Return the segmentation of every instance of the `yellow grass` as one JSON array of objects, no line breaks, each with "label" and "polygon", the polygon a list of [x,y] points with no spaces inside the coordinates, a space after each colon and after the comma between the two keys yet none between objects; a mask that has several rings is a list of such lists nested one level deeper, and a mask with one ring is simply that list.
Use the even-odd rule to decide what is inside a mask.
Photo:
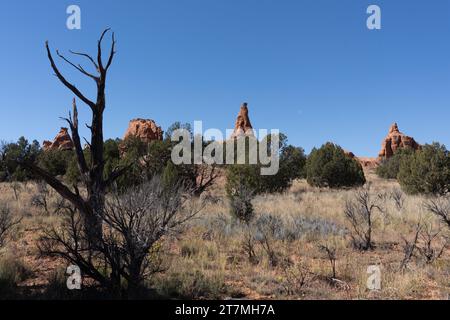
[{"label": "yellow grass", "polygon": [[[197,298],[222,298],[233,297],[263,299],[447,299],[450,289],[450,257],[448,249],[440,259],[432,264],[426,264],[419,258],[414,258],[402,272],[399,267],[403,258],[402,237],[409,238],[413,235],[413,228],[418,221],[435,221],[434,217],[423,208],[424,198],[419,196],[406,196],[403,208],[397,209],[393,200],[386,199],[386,214],[377,213],[373,233],[376,248],[372,251],[362,252],[351,247],[348,234],[315,234],[311,232],[295,240],[275,239],[272,244],[279,258],[278,266],[271,266],[262,247],[257,243],[255,248],[259,261],[258,265],[249,261],[243,248],[244,232],[232,222],[223,189],[220,185],[212,191],[221,201],[208,205],[185,229],[181,235],[167,240],[169,249],[165,258],[168,269],[150,280],[149,285],[167,293],[179,289],[179,294]],[[333,190],[312,188],[303,180],[294,183],[290,190],[282,194],[259,195],[253,202],[257,215],[270,214],[278,216],[288,227],[297,216],[333,224],[341,231],[349,227],[342,210],[346,200],[352,197],[354,190]],[[33,183],[23,186],[17,201],[10,185],[0,183],[0,201],[9,205],[13,212],[24,217],[22,224],[13,234],[12,240],[3,250],[3,256],[13,254],[26,264],[32,275],[21,282],[22,286],[45,284],[51,274],[63,265],[61,261],[38,258],[36,244],[42,227],[58,221],[59,217],[45,215],[41,209],[30,206],[31,198],[36,189]],[[390,192],[399,187],[396,182],[379,179],[372,173],[367,173],[372,193]],[[382,290],[374,291],[367,289],[367,268],[371,265],[380,265],[382,278]],[[328,244],[337,248],[337,281],[329,280],[331,269],[327,256],[318,248],[319,244]],[[304,285],[299,285],[301,270],[308,270]]]}]

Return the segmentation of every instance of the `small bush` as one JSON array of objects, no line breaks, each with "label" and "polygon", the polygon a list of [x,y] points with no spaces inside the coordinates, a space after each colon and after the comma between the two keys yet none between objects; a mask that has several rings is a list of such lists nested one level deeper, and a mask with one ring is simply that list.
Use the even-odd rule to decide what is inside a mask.
[{"label": "small bush", "polygon": [[29,270],[24,264],[18,257],[11,255],[6,255],[1,258],[0,263],[0,299],[5,299],[14,298],[18,295],[17,284],[29,278],[31,274]]},{"label": "small bush", "polygon": [[227,191],[230,202],[231,214],[240,221],[249,224],[252,220],[254,216],[254,211],[253,207],[252,202],[254,195],[254,191],[252,190],[244,184],[238,184],[236,188]]},{"label": "small bush", "polygon": [[448,151],[445,146],[438,143],[424,146],[413,154],[402,158],[400,165],[398,176],[398,180],[402,188],[406,193],[413,194],[444,195],[448,193],[450,189],[450,156]]},{"label": "small bush", "polygon": [[360,186],[365,184],[366,181],[362,167],[358,161],[347,156],[342,148],[332,143],[326,143],[321,148],[317,149],[314,148],[309,156],[306,164],[307,180],[310,185],[318,187],[327,187],[334,188]]},{"label": "small bush", "polygon": [[179,271],[169,271],[169,273],[155,280],[154,287],[157,289],[158,293],[164,297],[171,298],[194,299],[204,298],[213,299],[219,298],[224,289],[224,282],[223,275],[214,273],[210,274],[204,270],[200,270],[192,266],[191,267],[188,262],[184,269]]},{"label": "small bush", "polygon": [[299,215],[295,215],[289,220],[285,227],[285,238],[290,241],[294,241],[307,237],[310,239],[316,239],[325,238],[331,236],[343,236],[345,232],[344,228],[343,228],[331,221],[320,218],[311,217]]},{"label": "small bush", "polygon": [[346,219],[351,226],[351,231],[350,235],[352,239],[352,243],[354,247],[360,250],[370,250],[374,249],[374,245],[372,236],[375,218],[375,214],[377,211],[383,213],[385,210],[383,206],[383,199],[380,194],[376,195],[371,194],[370,187],[365,187],[355,192],[353,199],[347,200],[345,204],[344,213]]},{"label": "small bush", "polygon": [[0,248],[4,245],[10,232],[12,228],[21,222],[21,218],[14,218],[9,208],[9,207],[0,204]]}]

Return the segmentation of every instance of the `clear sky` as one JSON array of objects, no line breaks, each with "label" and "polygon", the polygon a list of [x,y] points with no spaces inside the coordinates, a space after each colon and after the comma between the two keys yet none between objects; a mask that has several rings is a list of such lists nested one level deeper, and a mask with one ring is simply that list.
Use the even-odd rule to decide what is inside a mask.
[{"label": "clear sky", "polygon": [[[241,102],[248,102],[252,122],[255,128],[276,128],[287,134],[290,143],[309,149],[331,140],[360,156],[376,156],[383,138],[392,122],[397,121],[401,130],[414,137],[421,143],[439,141],[450,147],[450,0],[290,0],[185,0],[71,1],[55,0],[37,1],[2,1],[0,9],[0,140],[12,141],[23,135],[30,139],[52,139],[64,123],[58,117],[67,115],[73,95],[54,77],[46,57],[44,42],[48,39],[51,47],[65,53],[70,49],[95,53],[98,36],[105,27],[112,27],[117,37],[117,56],[110,70],[105,117],[105,137],[122,137],[131,118],[141,117],[154,119],[165,129],[175,121],[190,122],[203,119],[204,126],[222,129],[232,128]],[[63,73],[90,97],[94,94],[94,83],[57,59]],[[366,9],[371,4],[380,5],[382,12],[382,30],[371,31],[366,28]],[[74,3],[81,7],[81,30],[67,30],[66,25],[66,7]],[[88,108],[79,101],[80,122],[90,122]],[[84,60],[74,60],[90,67]]]}]

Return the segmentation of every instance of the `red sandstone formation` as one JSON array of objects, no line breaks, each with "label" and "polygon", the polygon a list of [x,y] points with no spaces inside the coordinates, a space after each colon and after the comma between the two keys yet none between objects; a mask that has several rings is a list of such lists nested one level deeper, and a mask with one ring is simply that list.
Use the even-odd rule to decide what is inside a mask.
[{"label": "red sandstone formation", "polygon": [[72,150],[74,147],[72,140],[68,132],[67,128],[62,127],[59,132],[54,139],[53,142],[49,141],[44,141],[43,144],[43,149],[44,151],[55,150]]},{"label": "red sandstone formation", "polygon": [[361,157],[356,157],[353,152],[348,151],[344,150],[345,154],[349,157],[353,159],[355,159],[360,163],[363,168],[367,168],[369,169],[374,168],[379,165],[379,161],[377,158]]},{"label": "red sandstone formation", "polygon": [[375,168],[380,164],[383,159],[387,159],[393,156],[396,151],[400,149],[409,147],[415,150],[420,149],[420,146],[413,138],[406,135],[399,131],[397,123],[394,123],[390,128],[389,132],[387,136],[384,140],[382,144],[382,148],[379,154],[378,158],[356,157],[352,152],[346,151],[345,152],[349,157],[357,159],[361,164],[365,168]]},{"label": "red sandstone formation", "polygon": [[163,140],[163,131],[160,127],[156,125],[155,121],[148,119],[143,119],[137,118],[139,119],[134,119],[129,122],[128,128],[124,136],[124,140],[125,140],[131,137],[137,137],[142,141],[147,143],[156,140]]},{"label": "red sandstone formation", "polygon": [[231,136],[231,138],[236,138],[244,136],[254,136],[253,128],[252,127],[248,114],[248,110],[247,103],[243,103],[240,109],[240,111],[237,117],[234,130]]},{"label": "red sandstone formation", "polygon": [[367,168],[369,169],[376,168],[380,163],[379,159],[378,158],[364,157],[357,157],[358,162],[359,161],[363,168]]},{"label": "red sandstone formation", "polygon": [[387,159],[393,156],[395,152],[399,149],[409,147],[415,150],[420,149],[420,146],[413,138],[406,135],[399,131],[397,123],[395,123],[390,127],[389,133],[385,139],[382,144],[382,148],[379,154],[379,159]]}]

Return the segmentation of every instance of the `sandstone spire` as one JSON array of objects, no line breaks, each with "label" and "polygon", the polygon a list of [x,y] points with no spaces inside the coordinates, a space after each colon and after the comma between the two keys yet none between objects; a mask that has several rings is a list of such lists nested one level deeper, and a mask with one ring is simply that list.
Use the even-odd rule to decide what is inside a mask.
[{"label": "sandstone spire", "polygon": [[68,132],[68,128],[66,128],[62,127],[59,132],[54,139],[53,142],[49,141],[44,141],[43,144],[43,149],[44,151],[53,150],[72,150],[74,147],[72,140]]},{"label": "sandstone spire", "polygon": [[231,138],[236,138],[244,136],[254,136],[253,128],[250,121],[248,114],[248,105],[247,103],[243,103],[240,109],[240,111],[237,117],[234,130],[232,136],[231,134]]}]

